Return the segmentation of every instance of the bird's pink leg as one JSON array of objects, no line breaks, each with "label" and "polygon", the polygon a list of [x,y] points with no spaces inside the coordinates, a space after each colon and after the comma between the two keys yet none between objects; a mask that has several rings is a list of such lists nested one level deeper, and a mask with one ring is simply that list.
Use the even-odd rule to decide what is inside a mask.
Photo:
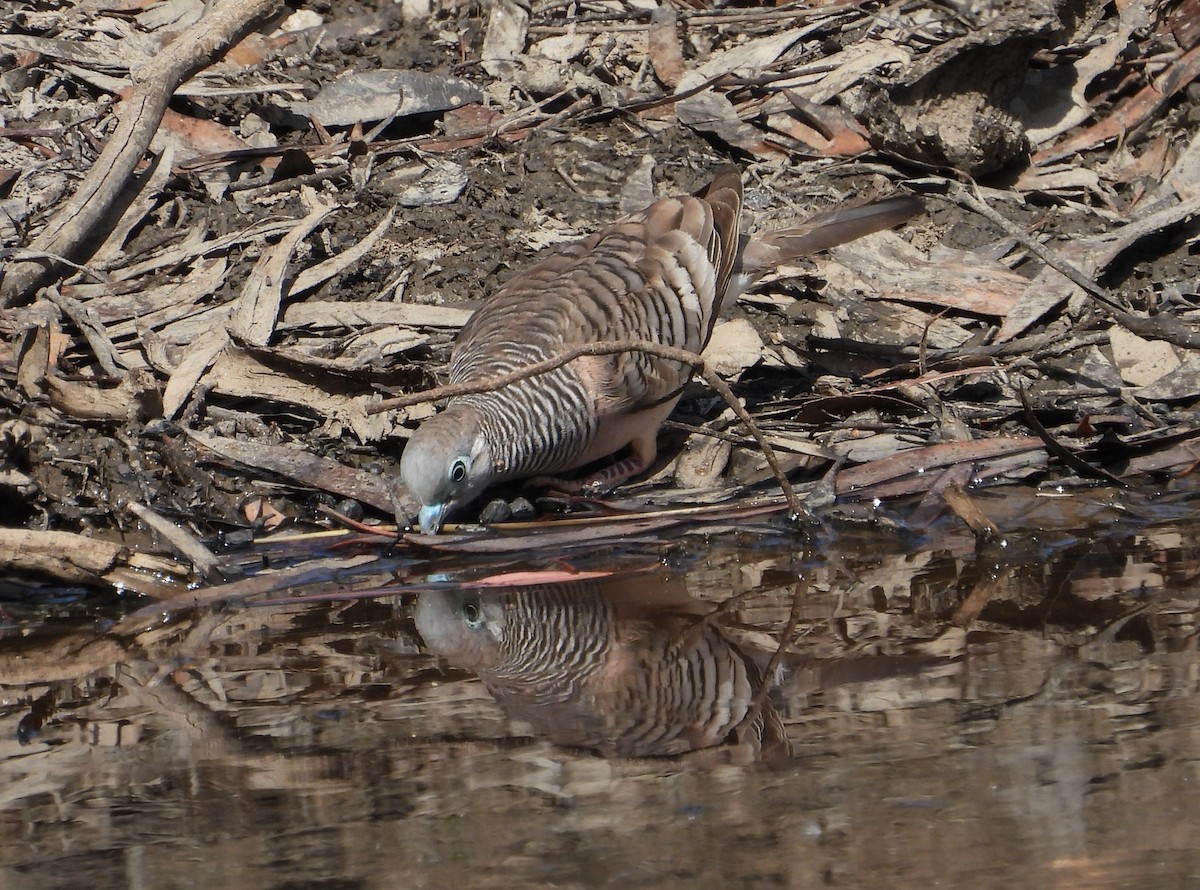
[{"label": "bird's pink leg", "polygon": [[631,442],[632,454],[580,479],[567,479],[545,476],[540,476],[530,480],[532,484],[569,494],[605,494],[627,479],[634,477],[645,471],[653,462],[657,454],[657,425],[651,433]]}]

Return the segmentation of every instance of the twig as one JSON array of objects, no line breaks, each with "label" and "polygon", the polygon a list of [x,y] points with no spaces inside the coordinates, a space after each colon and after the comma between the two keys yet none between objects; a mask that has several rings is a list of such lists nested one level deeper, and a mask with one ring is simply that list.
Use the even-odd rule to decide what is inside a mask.
[{"label": "twig", "polygon": [[441,386],[428,390],[384,400],[366,408],[368,415],[464,395],[491,392],[522,380],[552,371],[578,358],[632,352],[639,352],[694,367],[709,385],[723,398],[753,436],[787,499],[793,519],[808,517],[808,511],[787,478],[771,445],[741,402],[723,380],[709,368],[699,354],[679,348],[642,340],[620,340],[615,341],[581,344],[550,358],[483,381],[469,381]]},{"label": "twig", "polygon": [[[132,71],[133,93],[120,105],[118,126],[73,195],[62,207],[30,246],[33,251],[64,256],[76,262],[83,258],[90,243],[120,216],[111,210],[147,151],[178,85],[219,58],[257,21],[274,12],[281,0],[225,0],[144,65]],[[37,288],[61,273],[61,265],[49,258],[19,263],[7,269],[0,285],[0,308],[28,302]]]},{"label": "twig", "polygon": [[778,637],[778,644],[763,672],[760,686],[756,691],[746,713],[733,732],[733,737],[740,740],[745,730],[759,715],[774,684],[774,678],[789,646],[800,620],[802,603],[808,591],[809,583],[807,576],[801,576],[794,588],[788,621]]},{"label": "twig", "polygon": [[99,272],[92,268],[72,261],[63,256],[43,251],[19,248],[0,249],[0,259],[12,259],[20,261],[50,260],[88,276],[98,283],[104,284],[108,283],[108,279]]},{"label": "twig", "polygon": [[94,311],[80,302],[62,295],[56,287],[48,287],[45,292],[47,299],[58,307],[77,327],[88,343],[100,366],[107,375],[116,378],[124,377],[125,372],[117,363],[116,349],[103,324]]},{"label": "twig", "polygon": [[1048,452],[1059,458],[1068,466],[1085,476],[1103,480],[1122,488],[1134,488],[1132,484],[1108,472],[1102,468],[1094,466],[1077,455],[1052,436],[1037,417],[1024,386],[1018,386],[1018,392],[1024,411],[1027,424],[1046,445]]}]

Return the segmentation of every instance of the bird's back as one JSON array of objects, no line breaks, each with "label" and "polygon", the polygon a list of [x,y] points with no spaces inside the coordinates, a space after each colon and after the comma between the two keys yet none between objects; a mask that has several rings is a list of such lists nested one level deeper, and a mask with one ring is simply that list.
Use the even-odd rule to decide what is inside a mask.
[{"label": "bird's back", "polygon": [[[490,298],[465,326],[456,343],[451,368],[451,381],[481,380],[557,355],[577,344],[605,341],[643,340],[699,352],[707,342],[732,270],[738,247],[742,186],[736,167],[727,167],[696,195],[663,199],[518,273]],[[597,416],[631,411],[669,399],[686,383],[691,368],[638,352],[577,358],[564,372],[581,380],[592,399]]]}]

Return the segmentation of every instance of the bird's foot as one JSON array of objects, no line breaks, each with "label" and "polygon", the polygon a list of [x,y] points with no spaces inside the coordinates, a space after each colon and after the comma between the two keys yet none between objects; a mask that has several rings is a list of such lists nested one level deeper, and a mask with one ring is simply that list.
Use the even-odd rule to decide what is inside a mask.
[{"label": "bird's foot", "polygon": [[649,465],[648,461],[636,455],[631,455],[581,479],[564,479],[546,476],[536,477],[530,482],[535,485],[568,494],[594,496],[601,496],[609,493],[622,482],[643,472]]}]

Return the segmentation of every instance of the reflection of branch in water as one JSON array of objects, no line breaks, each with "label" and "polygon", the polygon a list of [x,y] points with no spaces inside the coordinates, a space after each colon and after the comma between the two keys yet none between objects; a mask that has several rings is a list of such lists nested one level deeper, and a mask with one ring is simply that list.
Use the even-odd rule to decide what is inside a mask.
[{"label": "reflection of branch in water", "polygon": [[799,623],[801,604],[808,589],[808,579],[803,574],[794,588],[788,621],[778,637],[778,644],[764,670],[760,685],[753,698],[749,711],[734,731],[738,738],[743,739],[745,731],[756,723],[762,710],[766,705],[774,679],[777,675],[788,647]]},{"label": "reflection of branch in water", "polygon": [[679,584],[641,575],[634,590],[628,581],[531,586],[504,594],[475,591],[436,591],[419,596],[414,618],[429,648],[455,665],[475,671],[509,715],[525,721],[560,744],[582,747],[617,756],[669,756],[724,744],[747,717],[754,727],[747,740],[762,757],[786,756],[790,750],[778,712],[767,699],[756,715],[755,699],[765,679],[761,663],[737,647],[716,624],[704,619],[710,607],[690,597]]}]

